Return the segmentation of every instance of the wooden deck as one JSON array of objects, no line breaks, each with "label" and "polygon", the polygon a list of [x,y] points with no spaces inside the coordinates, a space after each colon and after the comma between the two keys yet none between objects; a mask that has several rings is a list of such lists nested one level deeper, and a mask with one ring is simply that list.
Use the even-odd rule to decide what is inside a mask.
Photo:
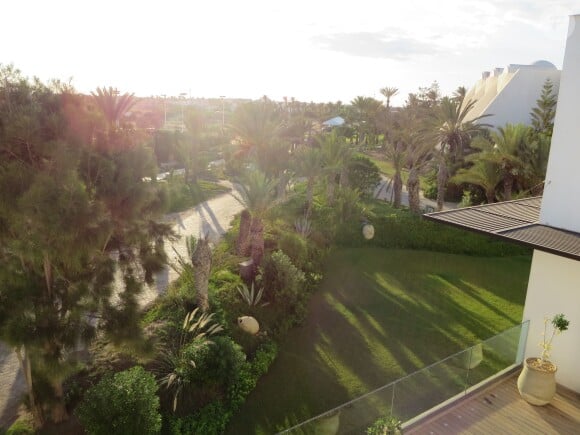
[{"label": "wooden deck", "polygon": [[530,405],[521,398],[516,386],[518,372],[500,382],[481,391],[473,396],[462,399],[436,414],[418,422],[404,432],[405,434],[422,435],[479,434],[483,435],[492,434],[520,434],[524,435],[541,434],[547,434],[580,435],[580,395],[565,389],[559,389],[551,404],[541,407]]}]

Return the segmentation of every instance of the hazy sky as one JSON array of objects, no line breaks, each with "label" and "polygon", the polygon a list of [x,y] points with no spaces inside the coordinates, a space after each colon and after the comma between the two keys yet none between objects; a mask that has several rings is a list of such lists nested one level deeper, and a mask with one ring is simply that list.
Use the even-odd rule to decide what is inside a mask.
[{"label": "hazy sky", "polygon": [[437,79],[444,93],[450,93],[459,85],[471,86],[484,70],[513,63],[530,63],[539,59],[549,60],[561,69],[569,15],[580,12],[580,0],[435,0],[431,1],[303,0],[278,1],[237,0],[189,1],[165,0],[148,1],[108,0],[7,0],[0,9],[0,64],[12,63],[27,75],[48,78],[71,79],[78,91],[87,92],[98,86],[112,86],[142,96],[187,92],[196,97],[238,97],[257,98],[265,94],[276,100],[286,96],[306,101],[349,101],[357,95],[380,97],[379,88],[393,85],[401,90],[395,104],[402,103],[408,93]]}]

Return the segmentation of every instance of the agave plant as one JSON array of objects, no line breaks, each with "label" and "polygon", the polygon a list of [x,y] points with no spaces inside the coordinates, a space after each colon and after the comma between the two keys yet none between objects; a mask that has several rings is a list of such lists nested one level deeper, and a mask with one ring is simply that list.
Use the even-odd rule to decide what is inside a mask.
[{"label": "agave plant", "polygon": [[312,230],[312,224],[310,220],[305,216],[306,217],[301,217],[295,220],[294,226],[296,230],[302,237],[306,238],[311,234]]},{"label": "agave plant", "polygon": [[268,302],[260,304],[263,294],[263,288],[260,288],[256,293],[254,283],[252,283],[249,289],[247,285],[243,284],[236,288],[242,299],[249,307],[264,306],[268,305]]},{"label": "agave plant", "polygon": [[177,348],[173,350],[162,352],[163,356],[158,373],[158,382],[160,386],[172,391],[173,397],[173,412],[177,409],[178,400],[184,389],[188,387],[191,381],[191,371],[196,369],[196,362],[188,356],[194,354],[197,349],[214,344],[210,338],[223,330],[222,326],[213,320],[214,313],[202,313],[198,307],[186,315],[182,327],[181,336]]}]

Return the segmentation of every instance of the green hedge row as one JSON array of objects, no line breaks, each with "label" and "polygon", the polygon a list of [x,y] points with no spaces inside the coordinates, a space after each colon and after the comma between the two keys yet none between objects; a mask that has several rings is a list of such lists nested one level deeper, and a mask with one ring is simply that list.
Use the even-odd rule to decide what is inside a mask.
[{"label": "green hedge row", "polygon": [[335,244],[339,246],[355,247],[362,246],[370,246],[394,249],[412,249],[478,256],[501,256],[524,255],[530,254],[530,249],[514,244],[508,243],[486,236],[449,226],[428,221],[405,210],[390,209],[385,206],[381,206],[381,212],[387,211],[387,213],[374,216],[371,221],[375,228],[375,235],[373,239],[368,241],[363,238],[361,232],[361,225],[357,222],[352,222],[342,226],[336,235]]}]

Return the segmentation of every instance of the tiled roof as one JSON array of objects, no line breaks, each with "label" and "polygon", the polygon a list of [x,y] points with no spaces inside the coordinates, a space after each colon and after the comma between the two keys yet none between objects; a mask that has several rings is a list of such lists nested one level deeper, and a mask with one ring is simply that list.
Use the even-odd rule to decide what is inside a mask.
[{"label": "tiled roof", "polygon": [[511,201],[432,213],[424,215],[426,219],[451,225],[500,238],[507,241],[511,241],[537,249],[573,259],[580,260],[580,234],[540,224],[539,219],[541,203],[541,197],[535,197],[526,199]]}]

